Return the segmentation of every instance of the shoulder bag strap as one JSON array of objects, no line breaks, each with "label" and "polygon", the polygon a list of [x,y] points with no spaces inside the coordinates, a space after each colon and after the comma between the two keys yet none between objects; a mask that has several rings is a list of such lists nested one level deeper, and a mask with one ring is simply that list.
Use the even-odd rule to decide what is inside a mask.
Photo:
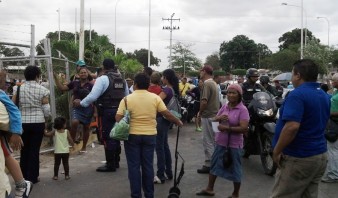
[{"label": "shoulder bag strap", "polygon": [[22,86],[18,85],[16,97],[15,103],[19,108],[19,103],[20,91],[20,87]]}]

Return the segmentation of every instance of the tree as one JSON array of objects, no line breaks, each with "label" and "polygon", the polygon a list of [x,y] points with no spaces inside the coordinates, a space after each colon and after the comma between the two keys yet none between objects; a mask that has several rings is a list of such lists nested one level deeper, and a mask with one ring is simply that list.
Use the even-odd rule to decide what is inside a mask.
[{"label": "tree", "polygon": [[275,53],[268,57],[263,60],[263,66],[264,64],[265,68],[269,68],[273,70],[279,70],[283,72],[289,72],[292,70],[293,64],[295,61],[299,60],[299,51],[295,50],[296,48],[297,50],[299,45],[290,45],[288,49],[285,49]]},{"label": "tree", "polygon": [[[1,45],[0,43],[0,57],[2,56],[7,57],[20,56],[24,56],[24,52],[19,49],[20,48],[14,47],[6,47],[5,45]],[[17,61],[13,62],[4,62],[3,66],[14,65],[21,65],[19,64],[23,62],[21,61]]]},{"label": "tree", "polygon": [[[128,58],[133,58],[137,60],[145,67],[149,66],[148,65],[148,50],[143,48],[139,50],[135,50],[134,53],[126,53],[126,54]],[[158,66],[161,61],[161,60],[153,56],[153,52],[151,50],[150,53],[150,65],[154,65]]]},{"label": "tree", "polygon": [[212,54],[206,57],[205,65],[210,65],[215,69],[213,70],[217,70],[221,68],[220,66],[220,62],[219,53],[217,52],[213,52]]},{"label": "tree", "polygon": [[[228,72],[232,69],[237,68],[235,69],[241,68],[246,69],[252,67],[258,67],[259,51],[257,44],[246,36],[244,35],[237,35],[230,41],[226,42],[224,41],[220,46],[220,62],[221,66],[224,70]],[[263,45],[260,47],[264,47]]]},{"label": "tree", "polygon": [[143,67],[143,65],[135,59],[128,59],[124,61],[119,65],[119,69],[125,74],[125,77],[131,77],[138,72],[142,71]]},{"label": "tree", "polygon": [[[194,45],[192,44],[186,44],[179,42],[175,43],[177,44],[172,45],[172,60],[171,60],[174,70],[182,72],[183,72],[185,68],[186,73],[187,72],[191,70],[195,70],[199,69],[202,65],[201,62],[191,50],[190,47]],[[169,59],[171,58],[169,57],[168,57]],[[171,47],[166,47],[169,48]]]},{"label": "tree", "polygon": [[333,54],[331,49],[330,49],[326,46],[320,45],[317,40],[310,40],[307,45],[304,52],[304,58],[308,58],[311,59],[317,63],[319,67],[319,73],[322,74],[326,74],[328,71],[330,63],[332,63],[333,59],[332,60]]},{"label": "tree", "polygon": [[[297,29],[293,29],[290,33],[290,31],[283,34],[278,40],[280,44],[279,48],[280,50],[287,49],[290,45],[299,44],[300,46],[301,38],[301,29],[295,28]],[[307,40],[317,40],[318,44],[320,41],[320,40],[313,36],[311,31],[307,30]],[[303,28],[303,38],[305,38],[305,31]]]}]

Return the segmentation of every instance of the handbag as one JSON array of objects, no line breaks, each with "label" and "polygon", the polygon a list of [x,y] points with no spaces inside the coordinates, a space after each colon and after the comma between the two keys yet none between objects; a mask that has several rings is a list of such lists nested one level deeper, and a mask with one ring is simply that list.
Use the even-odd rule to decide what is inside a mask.
[{"label": "handbag", "polygon": [[331,119],[329,119],[325,132],[325,137],[328,141],[332,143],[336,141],[338,138],[338,124],[334,121]]},{"label": "handbag", "polygon": [[181,119],[182,117],[181,110],[181,106],[179,101],[176,95],[175,94],[174,90],[171,88],[173,95],[172,97],[167,105],[167,107],[168,111],[172,113],[176,118]]},{"label": "handbag", "polygon": [[110,133],[110,137],[113,139],[117,140],[122,141],[128,140],[130,125],[129,126],[130,115],[127,106],[127,99],[125,96],[124,101],[126,109],[124,111],[124,117],[118,122],[116,122]]},{"label": "handbag", "polygon": [[230,134],[230,132],[228,132],[228,143],[226,149],[225,147],[225,151],[223,155],[223,166],[224,168],[228,168],[232,165],[233,161],[231,153],[231,150],[229,146]]}]

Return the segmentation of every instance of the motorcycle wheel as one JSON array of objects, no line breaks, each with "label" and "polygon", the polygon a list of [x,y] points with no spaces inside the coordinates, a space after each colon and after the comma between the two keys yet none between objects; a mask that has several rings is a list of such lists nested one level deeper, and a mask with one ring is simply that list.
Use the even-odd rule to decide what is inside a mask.
[{"label": "motorcycle wheel", "polygon": [[262,165],[264,169],[265,174],[272,176],[275,174],[277,167],[276,163],[273,162],[272,153],[272,141],[273,135],[266,132],[263,132],[261,136],[261,141],[262,149],[260,154]]}]

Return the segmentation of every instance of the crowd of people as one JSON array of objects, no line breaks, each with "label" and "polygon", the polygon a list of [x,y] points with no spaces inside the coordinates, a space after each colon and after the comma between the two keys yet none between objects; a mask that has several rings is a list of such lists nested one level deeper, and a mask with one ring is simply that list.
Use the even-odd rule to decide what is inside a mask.
[{"label": "crowd of people", "polygon": [[[246,74],[246,81],[240,76],[236,83],[228,85],[222,93],[219,76],[213,74],[213,67],[206,65],[202,67],[195,87],[185,77],[179,78],[173,69],[167,69],[160,73],[148,68],[131,78],[124,79],[112,59],[104,59],[102,69],[95,74],[90,72],[83,61],[77,61],[76,73],[70,82],[62,82],[58,75],[54,75],[56,87],[61,91],[72,91],[71,103],[72,113],[68,127],[66,118],[58,117],[53,120],[53,130],[46,130],[47,122],[50,116],[49,90],[38,82],[42,74],[38,66],[27,66],[24,72],[25,82],[12,88],[12,100],[6,92],[6,71],[0,71],[0,131],[1,144],[0,155],[0,197],[9,197],[11,187],[5,172],[6,166],[15,182],[15,197],[28,197],[35,183],[39,182],[39,154],[43,136],[54,137],[54,173],[52,179],[57,180],[61,161],[64,167],[66,180],[70,179],[69,164],[70,147],[74,145],[79,125],[83,125],[83,146],[78,154],[85,154],[89,135],[89,126],[95,114],[98,125],[98,140],[103,144],[106,163],[95,170],[99,172],[116,172],[120,166],[121,142],[110,137],[110,133],[115,123],[123,118],[125,109],[130,112],[130,126],[128,139],[123,143],[127,164],[131,198],[143,197],[150,198],[154,197],[154,184],[162,184],[173,178],[172,161],[172,154],[168,141],[168,132],[171,125],[183,126],[182,121],[170,112],[167,106],[173,97],[181,98],[188,94],[196,98],[193,111],[195,116],[196,131],[202,132],[202,144],[204,152],[204,160],[196,173],[209,175],[207,187],[196,193],[197,196],[215,196],[214,187],[217,176],[233,182],[233,191],[228,198],[239,198],[242,178],[242,154],[245,138],[249,138],[248,131],[250,116],[247,107],[255,93],[263,91],[268,93],[273,97],[283,97],[283,88],[277,80],[272,87],[269,76],[260,76],[257,69],[249,68]],[[317,83],[318,67],[313,61],[305,59],[294,62],[291,81],[295,89],[288,94],[281,108],[273,142],[273,160],[278,166],[275,183],[270,197],[318,197],[318,182],[338,182],[338,147],[336,142],[327,142],[324,135],[329,118],[338,124],[338,92],[327,94],[324,86]],[[223,163],[225,153],[230,149],[232,164],[226,167]],[[20,164],[11,156],[12,150],[20,150]],[[338,89],[338,73],[332,77],[332,86]],[[154,156],[155,152],[157,157],[157,171],[154,170]],[[217,132],[212,126],[214,121],[219,123]],[[222,104],[223,93],[227,98],[227,102]]]}]

